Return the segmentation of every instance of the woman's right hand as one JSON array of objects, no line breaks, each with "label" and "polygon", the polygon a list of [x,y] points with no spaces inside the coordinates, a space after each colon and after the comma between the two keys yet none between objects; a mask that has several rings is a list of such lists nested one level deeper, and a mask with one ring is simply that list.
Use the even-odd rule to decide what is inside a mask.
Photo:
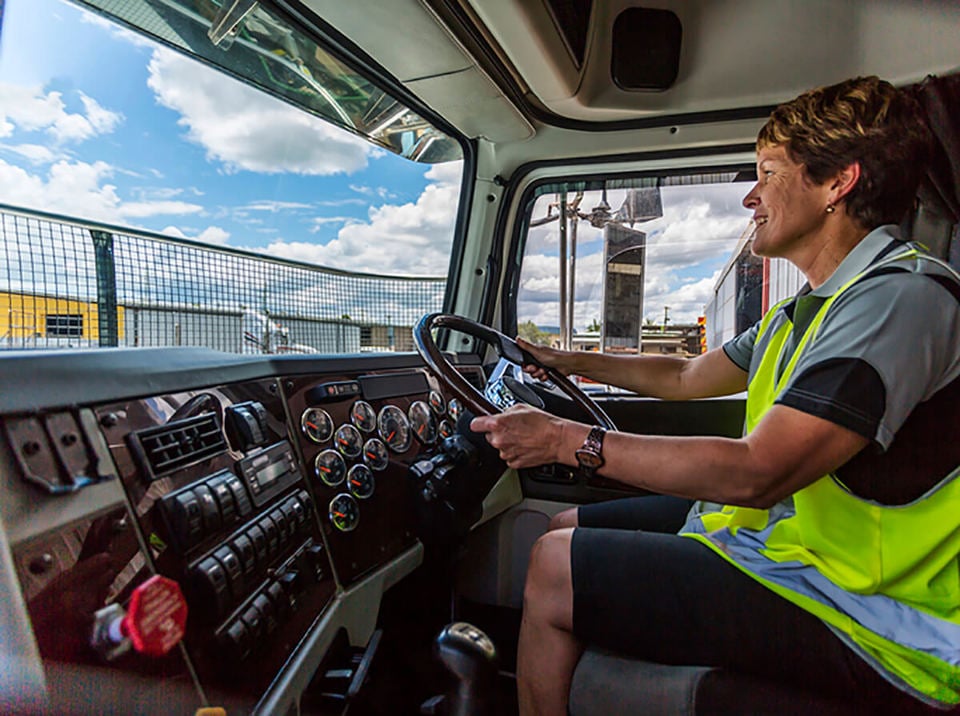
[{"label": "woman's right hand", "polygon": [[573,371],[570,358],[571,352],[533,344],[518,336],[515,341],[522,349],[533,356],[540,365],[530,364],[523,364],[523,371],[540,380],[548,380],[547,372],[542,366],[550,367],[567,377]]}]

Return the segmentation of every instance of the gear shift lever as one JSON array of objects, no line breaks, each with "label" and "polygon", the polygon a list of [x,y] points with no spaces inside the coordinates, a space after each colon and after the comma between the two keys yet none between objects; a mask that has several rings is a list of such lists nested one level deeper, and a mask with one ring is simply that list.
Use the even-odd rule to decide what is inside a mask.
[{"label": "gear shift lever", "polygon": [[441,663],[456,679],[456,683],[443,699],[443,713],[447,716],[486,716],[494,713],[497,667],[497,656],[495,646],[486,634],[467,622],[456,622],[446,626],[436,639],[434,650]]}]

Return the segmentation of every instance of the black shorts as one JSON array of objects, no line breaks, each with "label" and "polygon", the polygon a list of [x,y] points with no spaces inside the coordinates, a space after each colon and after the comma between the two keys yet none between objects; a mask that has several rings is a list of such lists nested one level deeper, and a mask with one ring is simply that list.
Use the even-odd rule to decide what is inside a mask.
[{"label": "black shorts", "polygon": [[639,529],[652,532],[675,533],[682,527],[693,501],[677,497],[657,495],[626,498],[579,506],[578,511],[578,522],[579,526],[635,530]]},{"label": "black shorts", "polygon": [[[887,707],[894,702],[902,712],[925,710],[920,702],[895,688],[844,644],[820,620],[772,592],[694,539],[668,534],[595,526],[604,513],[621,523],[625,515],[634,515],[633,525],[645,518],[646,524],[660,524],[663,520],[648,518],[656,503],[611,506],[581,511],[589,525],[576,528],[571,546],[574,633],[583,643],[652,662],[679,665],[716,666],[844,698],[881,699]],[[665,507],[680,510],[680,505],[667,503]]]}]

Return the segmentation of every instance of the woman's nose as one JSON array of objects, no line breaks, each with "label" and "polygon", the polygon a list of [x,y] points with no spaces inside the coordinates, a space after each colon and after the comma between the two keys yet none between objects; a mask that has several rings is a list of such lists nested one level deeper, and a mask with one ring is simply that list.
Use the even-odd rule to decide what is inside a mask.
[{"label": "woman's nose", "polygon": [[759,196],[757,190],[759,186],[759,181],[742,200],[742,205],[748,209],[755,209],[759,202]]}]

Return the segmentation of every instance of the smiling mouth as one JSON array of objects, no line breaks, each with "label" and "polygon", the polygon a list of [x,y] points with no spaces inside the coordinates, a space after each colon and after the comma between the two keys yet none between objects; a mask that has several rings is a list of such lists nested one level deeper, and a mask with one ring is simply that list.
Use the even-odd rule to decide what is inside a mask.
[{"label": "smiling mouth", "polygon": [[760,226],[767,223],[768,219],[768,217],[764,216],[762,217],[757,217],[753,220],[757,226]]}]

